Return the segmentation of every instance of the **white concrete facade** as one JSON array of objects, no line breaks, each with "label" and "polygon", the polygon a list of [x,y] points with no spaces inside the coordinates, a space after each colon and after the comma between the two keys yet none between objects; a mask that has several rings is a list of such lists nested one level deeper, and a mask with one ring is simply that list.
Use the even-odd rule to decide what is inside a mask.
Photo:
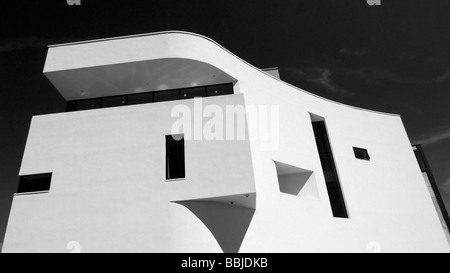
[{"label": "white concrete facade", "polygon": [[[46,193],[15,195],[6,233],[3,252],[69,252],[67,243],[78,242],[82,252],[386,252],[450,252],[447,241],[400,116],[375,112],[341,104],[322,98],[290,85],[248,64],[208,38],[185,32],[158,33],[53,46],[49,50],[43,73],[67,100],[134,93],[143,90],[157,90],[233,82],[234,95],[201,98],[203,106],[217,105],[223,109],[228,105],[279,107],[276,147],[264,148],[266,143],[258,137],[258,128],[249,117],[245,129],[245,140],[186,140],[186,179],[168,182],[164,179],[164,136],[170,134],[175,119],[170,115],[174,106],[184,104],[193,108],[194,100],[162,102],[45,115],[33,117],[19,175],[53,172],[50,190]],[[325,120],[329,139],[349,218],[333,217],[311,121],[319,118]],[[367,148],[371,158],[367,161],[355,158],[352,147]]]}]

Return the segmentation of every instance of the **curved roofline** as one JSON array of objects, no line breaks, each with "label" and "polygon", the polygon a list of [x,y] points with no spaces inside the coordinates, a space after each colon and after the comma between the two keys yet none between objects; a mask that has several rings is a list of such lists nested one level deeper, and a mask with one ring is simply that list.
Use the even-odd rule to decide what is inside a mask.
[{"label": "curved roofline", "polygon": [[196,33],[185,31],[171,30],[169,31],[164,31],[138,34],[106,38],[97,39],[82,41],[49,45],[47,46],[50,48],[64,46],[91,43],[122,39],[134,38],[138,37],[159,35],[164,34],[182,34],[200,37],[208,41],[213,43],[218,46],[225,51],[245,64],[258,71],[290,87],[298,90],[323,100],[344,106],[359,110],[380,114],[399,117],[402,115],[398,114],[390,113],[372,110],[350,105],[339,102],[326,98],[322,97],[318,95],[302,89],[301,88],[288,83],[278,78],[267,73],[262,69],[258,68],[239,57],[218,43],[212,39],[208,37]]}]

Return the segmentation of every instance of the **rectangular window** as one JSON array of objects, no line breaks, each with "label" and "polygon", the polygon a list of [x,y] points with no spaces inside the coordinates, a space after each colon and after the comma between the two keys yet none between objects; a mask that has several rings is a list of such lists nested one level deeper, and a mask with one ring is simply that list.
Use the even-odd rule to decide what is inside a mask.
[{"label": "rectangular window", "polygon": [[325,123],[324,121],[314,121],[312,123],[317,146],[322,167],[324,174],[328,194],[332,211],[334,217],[348,218],[348,216],[344,200],[337,173],[331,149],[329,142],[327,133]]},{"label": "rectangular window", "polygon": [[112,97],[106,97],[102,99],[102,108],[113,107],[118,106],[122,106],[127,104],[127,97],[125,96],[116,96]]},{"label": "rectangular window", "polygon": [[75,100],[67,102],[66,111],[68,112],[73,111],[94,109],[111,107],[127,105],[131,105],[156,102],[170,101],[184,99],[189,99],[199,97],[218,96],[223,95],[234,94],[233,83],[226,83],[224,84],[220,84],[208,86],[202,86],[179,89],[166,90],[162,91],[152,91],[134,94],[111,96],[99,98]]},{"label": "rectangular window", "polygon": [[168,91],[159,91],[154,93],[154,102],[160,102],[165,101],[178,100],[179,98],[179,90],[170,90]]},{"label": "rectangular window", "polygon": [[53,173],[42,173],[44,174],[40,174],[30,175],[20,176],[20,178],[17,193],[27,193],[40,192],[49,191],[52,174]]},{"label": "rectangular window", "polygon": [[227,84],[225,84],[210,86],[207,87],[207,96],[215,96],[222,95],[233,94],[233,84],[231,83]]},{"label": "rectangular window", "polygon": [[181,89],[180,92],[180,99],[188,99],[198,97],[205,97],[206,95],[206,88],[204,87],[195,87],[197,88]]},{"label": "rectangular window", "polygon": [[370,160],[370,156],[368,155],[368,151],[365,149],[361,148],[353,147],[354,153],[356,158],[366,160]]},{"label": "rectangular window", "polygon": [[165,139],[166,143],[166,179],[176,179],[185,178],[185,159],[184,138],[184,134],[177,134],[175,135],[166,135]]},{"label": "rectangular window", "polygon": [[149,103],[153,102],[153,93],[151,92],[147,92],[145,93],[141,93],[130,95],[128,97],[128,105],[133,105],[138,104]]},{"label": "rectangular window", "polygon": [[101,101],[100,97],[95,99],[79,100],[77,103],[77,110],[86,110],[100,108],[101,106]]}]

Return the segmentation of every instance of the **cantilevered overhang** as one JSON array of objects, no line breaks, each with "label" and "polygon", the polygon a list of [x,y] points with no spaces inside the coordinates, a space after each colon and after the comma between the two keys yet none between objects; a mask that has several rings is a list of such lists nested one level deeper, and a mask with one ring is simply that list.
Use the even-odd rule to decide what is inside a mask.
[{"label": "cantilevered overhang", "polygon": [[175,89],[226,83],[236,83],[240,77],[245,77],[238,90],[246,90],[248,86],[248,81],[252,81],[252,88],[258,89],[258,85],[275,90],[285,90],[298,91],[308,95],[317,102],[329,105],[335,105],[378,114],[399,116],[395,114],[384,113],[347,105],[324,98],[294,86],[279,79],[279,75],[270,70],[261,70],[241,59],[209,38],[198,34],[180,31],[166,31],[160,32],[78,42],[49,46],[46,62],[44,68],[45,75],[66,100],[75,100],[171,89]]},{"label": "cantilevered overhang", "polygon": [[116,38],[50,46],[44,68],[44,74],[66,100],[74,100],[162,90],[235,82],[236,79],[215,66],[189,57],[189,53],[195,45],[180,39],[180,35],[171,35],[167,33],[162,35],[151,34]]}]

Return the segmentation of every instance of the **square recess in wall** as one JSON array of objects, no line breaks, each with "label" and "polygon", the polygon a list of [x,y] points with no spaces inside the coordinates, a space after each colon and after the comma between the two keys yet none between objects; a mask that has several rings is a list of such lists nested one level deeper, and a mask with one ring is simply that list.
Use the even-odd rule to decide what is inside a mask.
[{"label": "square recess in wall", "polygon": [[315,179],[314,172],[310,170],[294,166],[284,163],[278,161],[274,161],[276,168],[277,173],[280,192],[297,196],[299,195],[311,197],[315,198],[319,198],[316,180]]},{"label": "square recess in wall", "polygon": [[370,160],[370,157],[368,153],[367,149],[360,148],[354,147],[353,146],[353,150],[356,158],[366,160]]}]

